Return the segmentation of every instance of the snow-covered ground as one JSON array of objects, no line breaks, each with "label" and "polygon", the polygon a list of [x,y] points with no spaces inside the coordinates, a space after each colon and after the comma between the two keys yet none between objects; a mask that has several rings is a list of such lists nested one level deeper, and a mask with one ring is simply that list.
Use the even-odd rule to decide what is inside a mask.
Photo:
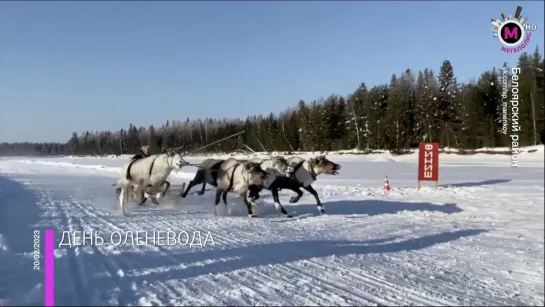
[{"label": "snow-covered ground", "polygon": [[[314,198],[306,193],[297,205],[287,203],[291,192],[281,191],[281,200],[287,209],[297,216],[292,219],[283,219],[273,206],[268,192],[263,192],[259,218],[248,218],[239,199],[233,195],[229,199],[231,209],[230,216],[214,216],[213,191],[200,196],[194,194],[183,200],[170,194],[160,208],[150,204],[139,208],[131,207],[129,215],[122,217],[117,207],[113,184],[127,158],[0,158],[0,305],[43,304],[44,288],[43,257],[40,271],[33,271],[33,231],[51,229],[56,231],[55,270],[55,305],[414,305],[544,305],[544,146],[538,146],[536,152],[520,154],[519,168],[512,168],[509,155],[478,154],[469,156],[442,154],[440,158],[440,186],[425,182],[420,192],[416,190],[416,154],[394,157],[385,154],[363,155],[328,155],[330,159],[342,165],[340,176],[320,176],[315,186],[329,214],[318,216]],[[112,244],[110,235],[138,232],[182,233],[212,235],[204,246],[152,244]],[[81,231],[98,234],[105,240],[103,245],[59,246],[62,231]],[[188,167],[182,172],[171,175],[172,188],[191,178],[197,168]],[[386,193],[382,190],[385,174],[389,179],[392,190]],[[195,163],[203,158],[193,157],[190,161]]]}]

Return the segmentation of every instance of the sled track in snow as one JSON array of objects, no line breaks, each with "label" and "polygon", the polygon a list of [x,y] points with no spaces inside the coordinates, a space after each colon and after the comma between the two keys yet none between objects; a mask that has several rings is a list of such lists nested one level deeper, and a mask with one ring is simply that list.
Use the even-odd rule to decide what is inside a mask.
[{"label": "sled track in snow", "polygon": [[[269,192],[262,193],[261,217],[249,219],[240,211],[229,217],[213,217],[213,193],[186,198],[179,206],[161,208],[150,204],[134,209],[126,216],[106,211],[102,202],[107,202],[100,193],[113,193],[113,189],[103,188],[98,184],[90,187],[48,182],[42,186],[38,181],[36,192],[40,199],[39,207],[44,210],[46,219],[59,233],[56,248],[60,240],[60,231],[99,232],[106,242],[100,246],[85,245],[58,250],[56,263],[58,302],[74,305],[286,305],[466,305],[526,304],[540,301],[531,290],[521,294],[521,298],[508,296],[513,287],[498,284],[497,275],[485,273],[497,271],[497,261],[485,261],[490,248],[498,252],[502,242],[490,241],[482,248],[476,243],[467,242],[464,237],[480,234],[471,228],[481,228],[483,221],[470,219],[471,212],[459,215],[441,212],[440,206],[419,210],[397,209],[407,205],[406,199],[414,194],[414,189],[393,189],[386,198],[380,188],[368,189],[353,186],[315,185],[328,211],[328,201],[336,202],[335,206],[359,206],[370,208],[383,202],[392,203],[395,210],[383,210],[373,214],[344,214],[318,215],[313,198],[305,192],[301,207],[287,203],[289,192],[280,193],[288,211],[296,210],[294,219],[283,218],[272,205]],[[212,233],[215,245],[197,249],[188,246],[118,245],[107,244],[112,232],[152,232],[163,231]],[[449,198],[479,200],[474,186],[439,190],[424,190],[420,192],[427,199],[440,196],[441,203]],[[543,273],[521,270],[518,274],[537,290]],[[498,215],[490,224],[499,226],[509,222],[505,215]],[[241,200],[231,196],[228,201],[230,205]],[[479,207],[495,206],[492,199]],[[111,208],[118,209],[113,195]],[[442,235],[451,237],[446,239],[433,238]],[[510,196],[506,203],[517,197]],[[316,212],[308,213],[310,207]]]},{"label": "sled track in snow", "polygon": [[[112,288],[106,288],[97,283],[89,283],[85,276],[103,271],[109,276],[113,287],[118,289],[117,304],[122,305],[138,304],[141,298],[154,305],[169,304],[251,304],[257,296],[266,304],[278,304],[277,296],[289,297],[283,303],[314,305],[332,304],[337,305],[371,304],[390,305],[407,304],[430,305],[452,305],[457,303],[440,298],[441,294],[426,287],[418,291],[389,282],[384,278],[379,278],[360,269],[355,272],[354,268],[316,258],[301,250],[290,250],[304,260],[281,264],[272,264],[276,255],[244,255],[252,265],[244,270],[233,270],[225,274],[197,275],[199,287],[194,290],[180,278],[145,283],[146,275],[158,274],[189,267],[172,254],[200,253],[202,250],[171,246],[139,246],[117,252],[159,253],[162,259],[160,267],[145,269],[133,269],[133,267],[146,267],[141,263],[132,263],[122,257],[116,257],[113,261],[110,256],[113,250],[127,248],[123,246],[105,246],[77,247],[67,250],[71,279],[79,303],[83,304],[93,298],[86,293],[95,293],[104,298]],[[124,217],[102,212],[90,204],[81,203],[68,197],[68,201],[47,200],[61,218],[61,228],[66,230],[99,231],[107,241],[110,233],[116,231],[120,233],[142,231],[166,230],[208,233],[212,233],[216,246],[228,249],[241,248],[256,245],[256,234],[245,230],[253,226],[259,232],[259,225],[268,224],[267,217],[249,220],[245,217],[214,217],[183,213],[183,209],[163,212],[159,210],[140,211]],[[269,243],[286,241],[284,232],[273,233],[269,231],[265,235]],[[126,280],[133,276],[142,281],[140,286],[134,286]],[[91,255],[92,261],[81,261],[81,254]],[[301,227],[288,223],[281,226],[297,230]],[[230,259],[216,259],[215,262],[224,262],[227,266]],[[354,283],[365,285],[364,289],[354,288]],[[118,272],[123,272],[123,276],[119,276]],[[299,281],[295,286],[293,281]]]}]

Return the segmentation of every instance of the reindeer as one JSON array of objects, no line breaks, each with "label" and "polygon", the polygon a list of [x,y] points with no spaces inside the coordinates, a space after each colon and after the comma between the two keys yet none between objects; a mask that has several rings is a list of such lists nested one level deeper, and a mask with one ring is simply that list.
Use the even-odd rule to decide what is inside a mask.
[{"label": "reindeer", "polygon": [[118,181],[119,201],[119,205],[124,215],[125,213],[125,205],[127,201],[129,193],[134,191],[142,200],[139,205],[143,204],[151,196],[146,192],[150,189],[156,189],[165,185],[164,189],[156,195],[157,200],[164,197],[171,184],[166,180],[173,170],[179,171],[184,166],[188,165],[180,153],[171,149],[164,149],[162,154],[152,155],[130,163],[123,167],[120,180]]},{"label": "reindeer", "polygon": [[202,188],[197,194],[202,196],[205,192],[206,185],[207,183],[217,188],[217,178],[218,170],[222,162],[226,161],[222,159],[205,159],[201,164],[194,177],[189,183],[187,188],[181,195],[182,198],[185,198],[189,192],[191,188],[198,184],[202,184]]},{"label": "reindeer", "polygon": [[248,215],[250,217],[257,217],[257,215],[253,213],[252,205],[257,205],[253,200],[248,199],[248,190],[250,186],[253,186],[260,190],[267,182],[268,178],[268,173],[260,167],[260,163],[238,160],[230,158],[220,163],[217,174],[217,187],[215,201],[215,214],[217,214],[217,207],[221,199],[227,208],[227,196],[228,192],[233,192],[241,195],[246,206]]},{"label": "reindeer", "polygon": [[[287,159],[288,164],[294,168],[290,176],[277,176],[273,182],[266,188],[272,192],[275,207],[286,217],[291,217],[280,203],[279,198],[278,191],[282,189],[288,189],[297,193],[298,195],[291,197],[289,203],[297,203],[303,194],[301,187],[313,195],[317,203],[317,206],[320,213],[325,213],[325,210],[319,198],[318,194],[314,189],[311,184],[317,180],[317,176],[322,174],[337,175],[342,166],[329,160],[324,156],[319,156],[306,160],[300,157],[295,156]],[[263,188],[250,186],[247,197],[254,201],[259,198],[259,193]]]},{"label": "reindeer", "polygon": [[[206,159],[201,164],[194,177],[190,182],[186,190],[182,193],[181,197],[185,198],[192,187],[202,183],[202,188],[197,194],[202,196],[205,192],[205,188],[207,183],[215,187],[217,187],[218,170],[222,162],[227,161],[220,159]],[[266,186],[273,181],[276,176],[289,176],[293,170],[284,157],[279,156],[275,156],[265,159],[255,159],[245,160],[241,159],[236,161],[246,162],[244,161],[258,163],[263,170],[267,171],[269,180]]]}]

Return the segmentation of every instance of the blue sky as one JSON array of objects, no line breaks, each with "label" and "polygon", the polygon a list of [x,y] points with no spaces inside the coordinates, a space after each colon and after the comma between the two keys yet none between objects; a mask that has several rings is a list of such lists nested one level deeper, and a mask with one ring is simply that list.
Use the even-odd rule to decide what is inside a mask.
[{"label": "blue sky", "polygon": [[[310,100],[328,96],[333,93],[347,95],[363,81],[370,86],[389,82],[392,73],[400,73],[407,68],[415,70],[431,68],[437,71],[444,59],[450,59],[460,82],[478,78],[481,72],[507,62],[515,65],[518,55],[500,52],[500,43],[492,37],[490,19],[499,17],[501,12],[513,14],[517,4],[523,7],[522,15],[538,25],[528,49],[532,53],[536,45],[543,49],[544,2],[458,2],[392,2],[343,2],[339,1],[319,2],[218,2],[136,1],[26,2],[4,1],[0,4],[0,141],[67,141],[73,131],[119,129],[130,125],[162,125],[166,120],[213,117],[244,117],[248,114],[266,114],[280,111],[297,103],[299,99]],[[423,28],[425,35],[417,35]]]}]

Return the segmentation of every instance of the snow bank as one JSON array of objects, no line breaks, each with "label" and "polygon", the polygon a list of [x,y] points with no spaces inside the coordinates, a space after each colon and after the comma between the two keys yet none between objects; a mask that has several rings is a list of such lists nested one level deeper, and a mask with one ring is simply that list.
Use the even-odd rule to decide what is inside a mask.
[{"label": "snow bank", "polygon": [[[300,156],[314,156],[324,154],[329,156],[338,155],[348,155],[383,156],[394,156],[387,150],[377,150],[367,151],[355,149],[350,150],[330,151],[319,151],[311,152],[305,151],[283,152],[274,151],[269,153],[263,152],[256,152],[255,154],[235,153],[209,153],[197,154],[186,156],[190,158],[217,157],[221,157],[225,158],[230,157],[262,157],[282,155],[285,156],[291,156],[295,155]],[[508,147],[487,147],[471,150],[463,150],[455,148],[446,147],[441,149],[440,150],[441,154],[455,154],[471,156],[471,155],[484,154],[502,154],[509,155],[512,150]],[[63,156],[62,158],[74,160],[83,158],[86,159],[107,159],[111,160],[124,159],[130,159],[131,155],[109,155],[107,156]],[[519,147],[522,154],[530,153],[541,153],[543,156],[544,149],[544,145],[536,145],[535,146]],[[418,153],[418,149],[411,149],[409,153],[401,156],[406,156]]]},{"label": "snow bank", "polygon": [[[129,158],[38,158],[0,159],[0,174],[7,168],[15,173],[8,179],[24,184],[25,188],[17,189],[15,184],[0,187],[9,190],[9,210],[1,211],[14,223],[4,223],[0,231],[8,241],[10,251],[31,252],[30,244],[16,244],[21,230],[42,227],[59,231],[80,230],[97,234],[106,239],[116,231],[125,237],[136,232],[158,235],[159,230],[213,235],[213,244],[206,246],[125,243],[116,245],[112,242],[56,249],[56,304],[62,307],[76,303],[93,306],[242,305],[316,305],[418,305],[435,306],[484,305],[543,306],[543,166],[524,169],[510,169],[510,155],[441,155],[441,165],[452,166],[441,169],[439,186],[425,182],[420,192],[416,188],[416,153],[395,157],[384,153],[369,155],[336,154],[332,160],[343,160],[339,176],[322,176],[315,185],[328,214],[318,215],[314,197],[307,192],[297,204],[289,204],[290,191],[282,191],[280,197],[295,217],[287,220],[275,209],[271,196],[260,198],[259,219],[246,219],[246,208],[233,194],[228,198],[229,206],[214,206],[214,192],[181,200],[177,191],[179,180],[171,180],[174,188],[165,199],[164,206],[128,206],[129,216],[120,215],[112,186],[119,174],[100,170],[118,170]],[[14,282],[2,283],[0,293],[4,305],[22,306],[43,304],[43,276],[32,270],[23,254],[0,258],[0,273]],[[298,286],[306,289],[286,297],[286,289],[293,289],[293,280],[302,280]],[[385,174],[389,179],[392,190],[385,193],[383,186]],[[521,156],[522,162],[541,153],[528,152]],[[172,176],[184,176],[197,168],[188,166],[183,173]],[[203,158],[191,157],[192,164]],[[496,166],[488,164],[498,158]]]},{"label": "snow bank", "polygon": [[[118,176],[122,168],[129,160],[131,156],[111,156],[105,157],[71,156],[69,157],[42,157],[38,158],[18,157],[8,157],[0,158],[0,170],[7,173],[35,172],[42,167],[57,167],[71,173],[100,173],[105,176],[114,177]],[[199,164],[204,159],[209,157],[222,158],[236,157],[240,159],[256,157],[265,158],[271,155],[282,155],[286,157],[296,155],[305,158],[310,158],[320,154],[327,154],[328,158],[338,163],[351,162],[403,163],[417,165],[418,161],[418,150],[404,155],[393,155],[389,152],[383,151],[366,154],[348,154],[344,151],[323,153],[317,152],[299,152],[288,154],[279,152],[265,153],[258,153],[250,155],[244,154],[220,154],[204,156],[188,156],[184,158],[192,164]],[[446,148],[440,155],[439,161],[441,166],[466,166],[470,165],[493,166],[502,166],[511,167],[511,155],[503,153],[509,148],[484,148],[469,154],[465,153],[459,154],[453,149]],[[520,167],[533,167],[544,168],[544,145],[521,148],[518,158]],[[171,177],[186,178],[191,179],[197,170],[196,166],[186,166],[182,172],[172,173]],[[29,169],[28,164],[35,165]]]}]

